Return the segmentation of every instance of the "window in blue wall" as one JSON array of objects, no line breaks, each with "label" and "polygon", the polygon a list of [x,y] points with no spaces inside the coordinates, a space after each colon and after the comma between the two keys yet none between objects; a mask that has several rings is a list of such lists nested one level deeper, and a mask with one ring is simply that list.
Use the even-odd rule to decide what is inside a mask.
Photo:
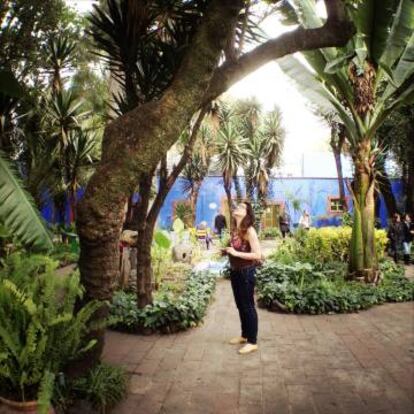
[{"label": "window in blue wall", "polygon": [[328,205],[329,211],[329,213],[335,213],[333,214],[343,213],[345,210],[345,208],[342,200],[338,197],[328,197],[329,203],[329,207]]}]

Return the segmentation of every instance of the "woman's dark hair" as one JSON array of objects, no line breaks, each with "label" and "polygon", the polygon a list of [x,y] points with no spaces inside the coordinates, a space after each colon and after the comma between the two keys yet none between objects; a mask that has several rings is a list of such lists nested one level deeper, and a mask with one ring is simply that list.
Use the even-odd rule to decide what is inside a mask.
[{"label": "woman's dark hair", "polygon": [[393,221],[395,221],[395,222],[399,219],[401,219],[401,217],[399,213],[394,213],[393,217]]},{"label": "woman's dark hair", "polygon": [[241,203],[245,205],[246,205],[246,215],[241,222],[239,228],[237,228],[237,224],[235,219],[236,218],[232,217],[232,226],[234,230],[232,231],[237,232],[238,232],[239,236],[243,237],[246,233],[249,227],[254,226],[255,221],[255,217],[252,205],[249,201],[242,201]]}]

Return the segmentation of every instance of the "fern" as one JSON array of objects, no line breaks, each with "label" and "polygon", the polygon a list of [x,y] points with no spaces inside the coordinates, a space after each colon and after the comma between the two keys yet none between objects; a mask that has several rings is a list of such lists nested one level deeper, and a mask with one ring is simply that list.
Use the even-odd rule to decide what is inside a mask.
[{"label": "fern", "polygon": [[38,395],[38,414],[47,414],[50,406],[50,402],[52,398],[54,386],[55,375],[49,371],[47,369],[44,373],[40,386],[40,389]]},{"label": "fern", "polygon": [[86,337],[92,328],[90,321],[104,304],[99,302],[90,302],[77,313],[73,312],[75,304],[83,293],[78,274],[65,278],[58,278],[55,273],[56,262],[44,256],[16,253],[9,256],[5,262],[4,269],[0,270],[0,316],[2,321],[0,327],[0,383],[5,384],[7,389],[13,390],[13,399],[36,398],[36,389],[39,393],[38,397],[42,402],[42,411],[47,409],[53,387],[54,376],[82,353],[89,351],[97,342]]}]

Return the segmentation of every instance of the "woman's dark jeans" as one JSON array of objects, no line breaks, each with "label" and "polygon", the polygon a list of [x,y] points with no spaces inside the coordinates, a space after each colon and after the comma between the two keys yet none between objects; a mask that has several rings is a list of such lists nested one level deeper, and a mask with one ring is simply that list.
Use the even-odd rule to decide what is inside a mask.
[{"label": "woman's dark jeans", "polygon": [[256,344],[257,340],[258,324],[258,319],[254,299],[255,275],[256,269],[254,266],[240,270],[231,270],[231,284],[237,308],[239,312],[241,324],[241,336],[247,339],[248,343]]}]

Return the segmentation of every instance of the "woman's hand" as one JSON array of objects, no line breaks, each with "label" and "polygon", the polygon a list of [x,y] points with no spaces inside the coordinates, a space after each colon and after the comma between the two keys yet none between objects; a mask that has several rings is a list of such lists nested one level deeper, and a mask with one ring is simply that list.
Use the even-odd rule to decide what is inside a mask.
[{"label": "woman's hand", "polygon": [[232,247],[227,247],[225,250],[226,253],[228,254],[236,257],[238,254],[238,252]]}]

